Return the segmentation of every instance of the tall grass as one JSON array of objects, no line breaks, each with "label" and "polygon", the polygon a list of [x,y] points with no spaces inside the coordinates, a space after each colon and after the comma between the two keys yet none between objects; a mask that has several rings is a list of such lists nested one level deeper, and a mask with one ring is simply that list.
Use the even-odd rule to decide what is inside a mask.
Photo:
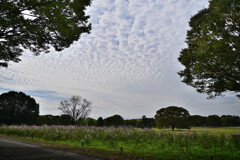
[{"label": "tall grass", "polygon": [[49,141],[53,141],[57,143],[63,143],[82,147],[82,146],[113,151],[121,151],[120,148],[122,148],[124,152],[142,156],[151,156],[160,159],[210,159],[211,155],[215,159],[240,159],[240,138],[238,132],[234,132],[234,135],[221,133],[217,134],[213,134],[207,131],[201,132],[191,132],[187,131],[181,132],[174,132],[167,130],[136,129],[132,128],[118,128],[108,127],[110,128],[102,127],[89,127],[67,126],[0,126],[0,133],[12,136],[17,136],[33,138]]}]

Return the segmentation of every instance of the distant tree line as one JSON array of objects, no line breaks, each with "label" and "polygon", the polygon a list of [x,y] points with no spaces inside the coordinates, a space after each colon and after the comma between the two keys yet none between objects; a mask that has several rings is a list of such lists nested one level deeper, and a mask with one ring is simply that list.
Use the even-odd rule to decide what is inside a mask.
[{"label": "distant tree line", "polygon": [[[114,115],[103,119],[104,118],[100,117],[97,119],[91,118],[89,117],[85,119],[81,119],[77,120],[76,125],[89,126],[96,126],[101,127],[105,126],[108,127],[112,126],[117,127],[124,126],[138,128],[156,128],[154,127],[163,128],[169,128],[170,126],[171,125],[161,126],[156,126],[156,121],[158,121],[154,118],[148,118],[144,116],[143,115],[141,119],[126,119],[124,120],[122,116],[118,115]],[[236,126],[240,126],[240,117],[238,116],[228,115],[224,115],[220,116],[216,115],[203,116],[197,115],[193,115],[188,117],[185,122],[187,127],[183,127],[184,123],[183,123],[182,127],[177,124],[175,124],[176,129],[177,128],[189,128],[190,126],[201,127],[219,127]],[[40,115],[37,119],[37,125],[73,125],[71,118],[69,115],[54,116],[52,115]]]},{"label": "distant tree line", "polygon": [[60,115],[62,116],[55,115],[57,116],[51,115],[39,115],[36,122],[36,125],[71,125],[76,124],[74,125],[89,126],[95,126],[102,127],[104,126],[109,127],[114,126],[112,127],[117,127],[124,126],[138,128],[151,128],[156,126],[155,119],[153,118],[148,118],[145,116],[142,117],[142,119],[132,119],[124,120],[122,116],[116,114],[116,115],[111,116],[104,119],[101,117],[100,117],[97,119],[91,118],[89,117],[85,119],[78,119],[75,124],[72,121],[71,116],[67,115]]},{"label": "distant tree line", "polygon": [[206,117],[205,116],[195,115],[190,115],[188,111],[185,109],[181,107],[173,106],[168,106],[170,107],[162,108],[156,112],[155,119],[157,128],[167,128],[171,127],[173,131],[175,127],[178,128],[185,128],[190,129],[191,126],[212,127],[232,126],[240,126],[240,117],[238,116],[226,115],[222,115],[221,117],[217,115],[210,115]]},{"label": "distant tree line", "polygon": [[193,126],[208,126],[213,127],[230,126],[239,126],[240,124],[240,117],[238,116],[228,115],[224,115],[220,116],[216,115],[203,116],[197,115],[192,115],[189,119],[190,125]]},{"label": "distant tree line", "polygon": [[138,128],[170,128],[174,131],[174,128],[185,128],[189,129],[191,125],[192,126],[218,127],[227,126],[240,126],[240,117],[231,115],[224,115],[220,116],[216,115],[203,116],[197,115],[190,115],[188,111],[184,108],[175,106],[171,106],[164,108],[159,109],[156,113],[155,118],[148,118],[144,115],[139,119],[128,119],[124,120],[122,116],[117,114],[108,117],[104,119],[100,116],[98,119],[94,119],[87,116],[91,110],[90,105],[92,103],[78,96],[73,96],[67,100],[60,102],[60,110],[64,113],[61,115],[39,115],[39,104],[36,103],[35,99],[21,92],[9,91],[11,92],[0,94],[0,124],[13,125],[19,125],[23,124],[30,125],[72,125],[95,126],[101,127],[103,126],[110,127],[112,126],[117,127],[124,126]]}]

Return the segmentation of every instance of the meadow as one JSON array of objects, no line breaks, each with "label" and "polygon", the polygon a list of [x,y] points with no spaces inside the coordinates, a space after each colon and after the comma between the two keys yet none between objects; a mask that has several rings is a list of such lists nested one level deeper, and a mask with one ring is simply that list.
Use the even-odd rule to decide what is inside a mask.
[{"label": "meadow", "polygon": [[64,144],[81,148],[89,148],[112,152],[118,152],[124,154],[135,155],[140,157],[144,157],[148,159],[180,159],[191,159],[202,160],[209,159],[224,160],[228,159],[235,160],[240,160],[240,127],[210,128],[194,127],[190,130],[177,130],[173,132],[167,129],[142,129],[119,127],[121,128],[107,127],[91,127],[69,126],[26,126],[0,126],[0,134],[5,135],[39,140],[44,141],[48,141],[60,144]]}]

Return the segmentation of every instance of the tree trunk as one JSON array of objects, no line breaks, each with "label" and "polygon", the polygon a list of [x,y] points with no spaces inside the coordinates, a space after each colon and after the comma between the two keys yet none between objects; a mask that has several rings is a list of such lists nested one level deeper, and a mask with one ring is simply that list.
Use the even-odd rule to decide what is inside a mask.
[{"label": "tree trunk", "polygon": [[175,127],[174,124],[171,125],[172,130],[173,132]]}]

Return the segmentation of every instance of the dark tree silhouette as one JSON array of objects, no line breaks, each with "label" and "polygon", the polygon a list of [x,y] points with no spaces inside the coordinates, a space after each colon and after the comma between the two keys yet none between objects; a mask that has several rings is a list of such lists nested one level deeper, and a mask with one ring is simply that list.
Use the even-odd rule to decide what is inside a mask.
[{"label": "dark tree silhouette", "polygon": [[142,122],[142,128],[148,127],[147,126],[147,120],[146,115],[143,115],[141,120]]},{"label": "dark tree silhouette", "polygon": [[193,126],[207,126],[207,117],[205,117],[198,115],[192,115],[191,117],[190,115],[189,121],[192,127]]},{"label": "dark tree silhouette", "polygon": [[221,117],[222,125],[225,126],[236,126],[240,125],[240,120],[239,116],[226,115],[222,115]]},{"label": "dark tree silhouette", "polygon": [[60,124],[63,125],[71,125],[72,123],[72,118],[68,115],[61,115],[60,120]]},{"label": "dark tree silhouette", "polygon": [[173,131],[175,127],[180,128],[187,128],[191,127],[189,125],[188,119],[190,116],[189,112],[185,109],[181,107],[171,106],[170,106],[166,108],[160,108],[162,109],[158,110],[155,116],[156,123],[156,127],[158,128],[167,127],[167,128],[171,126],[171,127]]},{"label": "dark tree silhouette", "polygon": [[127,119],[129,120],[124,120],[124,125],[132,127],[136,127],[137,125],[137,119]]},{"label": "dark tree silhouette", "polygon": [[222,125],[222,123],[221,118],[217,115],[209,115],[207,118],[207,122],[208,126],[217,127],[218,125],[218,127]]},{"label": "dark tree silhouette", "polygon": [[11,92],[1,94],[0,97],[0,123],[3,124],[9,124],[7,125],[14,124],[29,124],[27,125],[35,124],[38,116],[39,114],[39,104],[36,103],[35,99],[29,96],[28,96],[21,92],[9,91]]},{"label": "dark tree silhouette", "polygon": [[124,118],[123,120],[122,116],[116,114],[116,115],[111,116],[106,118],[105,120],[104,118],[104,124],[107,126],[117,126],[115,127],[122,126],[124,123]]},{"label": "dark tree silhouette", "polygon": [[99,117],[97,120],[97,126],[100,127],[104,126],[104,121],[102,117]]}]

